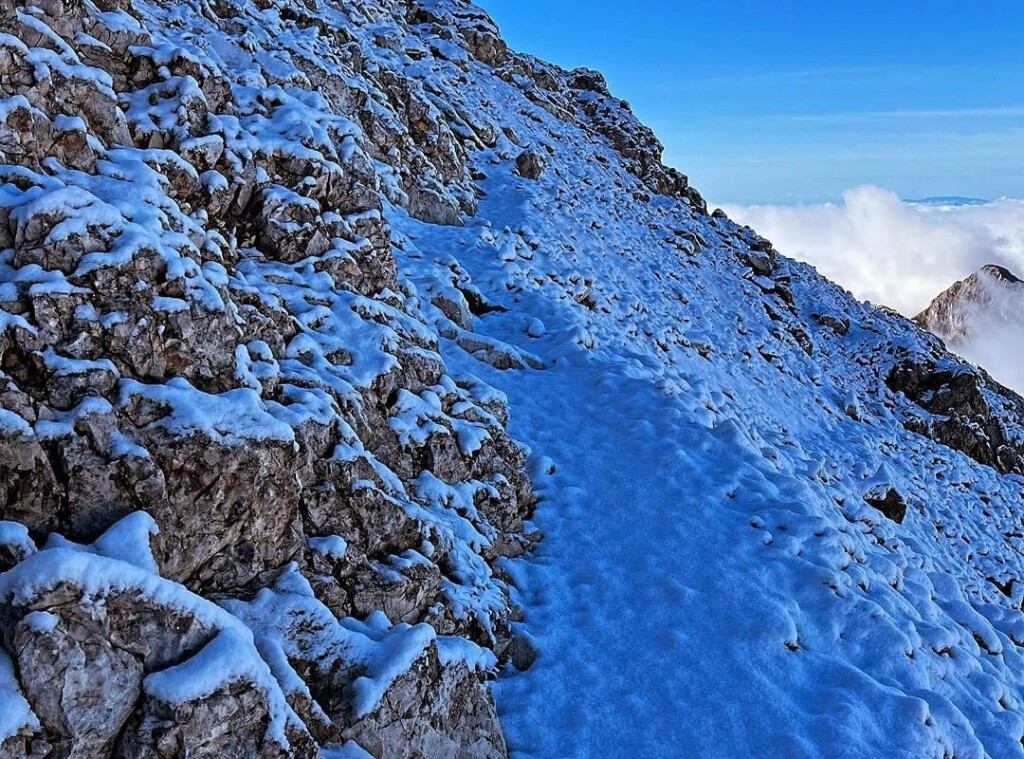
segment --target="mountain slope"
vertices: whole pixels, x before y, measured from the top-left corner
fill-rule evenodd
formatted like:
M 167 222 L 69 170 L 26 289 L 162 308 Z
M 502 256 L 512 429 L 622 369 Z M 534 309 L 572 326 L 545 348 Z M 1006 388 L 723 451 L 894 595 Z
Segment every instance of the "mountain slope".
M 1019 752 L 1019 587 L 1017 583 L 1020 477 L 1019 440 L 1019 399 L 985 380 L 908 321 L 857 302 L 806 267 L 776 256 L 749 232 L 671 200 L 631 201 L 635 186 L 627 175 L 600 168 L 615 157 L 606 144 L 583 131 L 573 134 L 524 102 L 534 121 L 558 133 L 557 142 L 538 129 L 530 142 L 551 147 L 550 169 L 535 182 L 518 178 L 510 162 L 485 153 L 478 169 L 487 176 L 477 222 L 460 231 L 395 221 L 415 251 L 409 265 L 455 252 L 478 286 L 506 310 L 483 316 L 477 329 L 529 349 L 550 364 L 530 379 L 487 370 L 483 377 L 509 394 L 514 435 L 554 461 L 554 475 L 537 479 L 543 500 L 536 516 L 547 536 L 520 576 L 528 630 L 540 653 L 529 672 L 499 683 L 498 700 L 512 747 L 524 756 L 1009 756 Z M 510 92 L 493 99 L 515 103 Z
M 0 478 L 0 632 L 0 738 L 7 755 L 108 756 L 501 756 L 506 750 L 483 679 L 502 672 L 493 690 L 513 754 L 524 756 L 1019 756 L 1024 732 L 1020 535 L 1024 464 L 1023 401 L 961 361 L 909 321 L 865 305 L 705 205 L 683 176 L 661 164 L 659 143 L 592 70 L 566 71 L 507 49 L 484 12 L 460 0 L 343 2 L 3 4 L 0 71 L 14 94 L 2 102 Z

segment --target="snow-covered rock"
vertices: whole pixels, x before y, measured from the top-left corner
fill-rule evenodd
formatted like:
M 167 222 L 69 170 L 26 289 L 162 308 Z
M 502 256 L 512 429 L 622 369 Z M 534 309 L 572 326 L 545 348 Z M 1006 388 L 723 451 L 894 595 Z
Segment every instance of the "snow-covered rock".
M 522 452 L 505 432 L 508 414 L 502 397 L 472 378 L 449 374 L 417 290 L 397 269 L 384 205 L 394 202 L 431 221 L 458 223 L 477 203 L 467 155 L 480 145 L 445 107 L 415 61 L 434 59 L 430 35 L 406 3 L 107 3 L 0 3 L 0 297 L 0 516 L 3 521 L 1 567 L 9 584 L 50 571 L 50 585 L 5 606 L 5 644 L 16 659 L 20 688 L 41 722 L 34 739 L 83 757 L 172 751 L 223 756 L 265 751 L 259 724 L 276 718 L 258 676 L 260 655 L 225 680 L 212 677 L 241 638 L 220 624 L 196 637 L 145 588 L 175 588 L 191 611 L 202 598 L 251 597 L 294 563 L 337 619 L 383 612 L 391 621 L 495 647 L 508 640 L 508 585 L 493 569 L 498 555 L 520 552 L 522 521 L 533 505 Z M 483 730 L 499 754 L 504 751 L 483 680 L 494 671 L 436 659 L 429 665 L 387 662 L 418 693 L 444 682 L 480 720 L 466 746 Z M 467 29 L 446 51 L 498 59 L 504 46 L 483 13 L 453 17 L 439 7 L 438 25 Z M 173 651 L 154 665 L 125 641 L 163 619 L 180 637 L 151 633 Z M 125 584 L 92 593 L 82 583 L 110 576 L 113 561 L 132 565 Z M 463 742 L 457 720 L 430 728 L 457 753 Z M 151 545 L 137 561 L 116 549 L 144 536 Z M 87 677 L 61 687 L 61 673 L 72 660 Z M 327 719 L 339 737 L 350 693 Z M 287 748 L 301 756 L 316 752 L 310 738 Z M 180 682 L 205 678 L 212 687 L 183 691 Z M 148 514 L 142 533 L 119 519 Z M 107 622 L 95 631 L 86 620 L 96 612 Z M 311 684 L 321 699 L 328 689 L 323 681 Z M 323 713 L 311 700 L 304 717 Z M 473 330 L 467 309 L 461 329 Z

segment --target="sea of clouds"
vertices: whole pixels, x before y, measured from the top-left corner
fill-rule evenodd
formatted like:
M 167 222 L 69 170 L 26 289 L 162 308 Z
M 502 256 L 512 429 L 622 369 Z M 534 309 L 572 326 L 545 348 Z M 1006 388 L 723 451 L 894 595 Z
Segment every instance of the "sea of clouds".
M 755 228 L 784 254 L 810 263 L 826 276 L 850 290 L 857 297 L 892 307 L 911 318 L 925 308 L 938 293 L 988 263 L 998 263 L 1024 279 L 1024 200 L 1004 199 L 985 203 L 939 202 L 906 202 L 893 192 L 872 185 L 847 190 L 841 203 L 789 206 L 778 205 L 722 206 L 732 219 Z M 1000 303 L 998 315 L 990 312 L 971 315 L 973 337 L 969 342 L 949 347 L 969 360 L 986 368 L 995 378 L 1024 394 L 1024 298 Z

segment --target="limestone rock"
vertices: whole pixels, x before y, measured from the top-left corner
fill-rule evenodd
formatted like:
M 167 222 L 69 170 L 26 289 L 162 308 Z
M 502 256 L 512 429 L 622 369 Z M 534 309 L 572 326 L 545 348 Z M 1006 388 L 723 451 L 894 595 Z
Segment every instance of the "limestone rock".
M 1024 473 L 1024 444 L 1012 434 L 1005 421 L 1004 413 L 1024 413 L 1024 400 L 1011 391 L 999 385 L 978 370 L 972 370 L 965 366 L 957 368 L 940 368 L 932 359 L 906 358 L 891 370 L 886 379 L 888 387 L 901 393 L 933 416 L 925 420 L 912 419 L 907 423 L 908 427 L 1003 473 Z
M 955 283 L 934 298 L 927 308 L 913 319 L 925 329 L 954 344 L 971 338 L 972 322 L 995 324 L 1010 322 L 1020 317 L 1024 303 L 1024 282 L 1003 266 L 988 264 L 966 278 Z
M 899 524 L 903 522 L 907 511 L 907 503 L 901 494 L 895 488 L 880 488 L 872 491 L 865 495 L 865 501 L 880 512 L 887 518 Z
M 346 731 L 346 735 L 355 739 L 373 755 L 389 759 L 415 755 L 452 759 L 471 756 L 483 759 L 497 759 L 506 755 L 506 748 L 494 708 L 478 678 L 461 664 L 441 665 L 435 649 L 430 649 L 407 673 L 393 683 L 375 712 L 359 720 Z
M 544 169 L 546 162 L 542 155 L 535 151 L 525 151 L 516 158 L 516 165 L 518 173 L 525 178 L 535 180 L 539 179 Z
M 21 561 L 0 577 L 0 633 L 5 648 L 12 652 L 25 698 L 56 755 L 73 757 L 194 755 L 199 756 L 316 756 L 315 745 L 288 707 L 242 625 L 221 609 L 156 574 L 141 528 L 153 524 L 140 514 L 119 523 L 89 548 L 60 541 Z

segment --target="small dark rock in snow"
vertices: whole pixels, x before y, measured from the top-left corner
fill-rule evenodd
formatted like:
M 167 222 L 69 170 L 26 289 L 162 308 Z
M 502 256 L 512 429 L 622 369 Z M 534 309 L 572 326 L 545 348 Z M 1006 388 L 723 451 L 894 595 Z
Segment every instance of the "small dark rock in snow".
M 546 165 L 546 161 L 543 156 L 535 151 L 527 150 L 520 154 L 516 160 L 516 164 L 518 173 L 525 178 L 534 180 L 539 179 Z
M 898 523 L 902 523 L 905 517 L 907 509 L 907 504 L 905 500 L 897 490 L 890 488 L 881 498 L 870 494 L 865 497 L 865 501 L 880 512 L 889 519 Z

